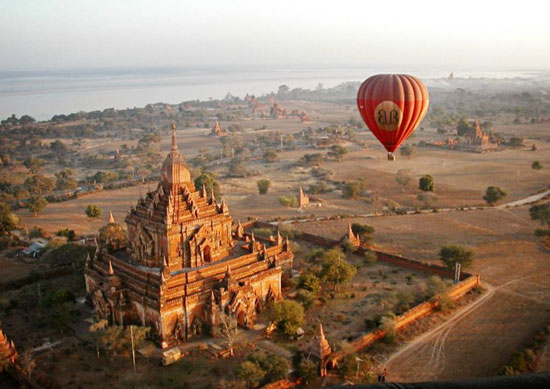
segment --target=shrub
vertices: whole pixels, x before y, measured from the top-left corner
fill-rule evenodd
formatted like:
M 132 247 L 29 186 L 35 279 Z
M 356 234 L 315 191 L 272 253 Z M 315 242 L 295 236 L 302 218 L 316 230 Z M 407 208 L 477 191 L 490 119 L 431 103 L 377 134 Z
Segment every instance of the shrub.
M 298 201 L 296 197 L 292 195 L 284 196 L 284 195 L 278 198 L 279 202 L 279 203 L 284 206 L 291 208 L 295 208 L 298 207 Z
M 257 183 L 259 194 L 267 194 L 271 184 L 271 181 L 266 179 L 262 179 L 258 181 L 257 182 Z
M 366 265 L 371 265 L 377 262 L 377 254 L 373 251 L 369 250 L 365 250 L 365 251 L 363 254 L 363 263 Z
M 430 192 L 434 190 L 434 180 L 432 176 L 430 175 L 423 175 L 419 180 L 419 189 L 423 191 L 430 191 Z
M 440 251 L 439 256 L 440 259 L 449 269 L 454 270 L 456 263 L 460 263 L 462 268 L 462 269 L 466 269 L 473 263 L 474 259 L 474 252 L 470 250 L 460 246 L 448 245 L 450 246 L 443 246 Z
M 304 309 L 302 305 L 294 301 L 288 300 L 272 303 L 267 311 L 267 315 L 271 321 L 277 323 L 277 327 L 280 332 L 288 337 L 291 337 L 295 335 L 298 328 L 304 324 Z
M 389 344 L 393 344 L 395 341 L 397 337 L 395 322 L 393 318 L 391 317 L 386 317 L 388 316 L 382 318 L 381 323 L 382 328 L 385 332 L 385 335 L 383 339 L 384 343 Z
M 101 216 L 101 210 L 97 205 L 93 204 L 89 204 L 86 209 L 85 212 L 86 216 L 90 218 L 97 218 Z

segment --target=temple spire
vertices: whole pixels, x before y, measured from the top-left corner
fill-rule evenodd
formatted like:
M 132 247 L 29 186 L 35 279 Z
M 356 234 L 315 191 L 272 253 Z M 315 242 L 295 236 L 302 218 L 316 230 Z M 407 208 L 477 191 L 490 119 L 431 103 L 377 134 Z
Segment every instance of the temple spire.
M 178 148 L 176 140 L 176 136 L 175 132 L 176 130 L 176 126 L 175 122 L 172 122 L 172 138 L 171 151 L 173 152 L 177 152 L 178 150 Z
M 108 223 L 110 224 L 114 224 L 115 222 L 115 220 L 111 210 L 109 210 L 109 216 Z
M 109 261 L 109 275 L 114 275 L 114 271 L 113 268 L 112 263 L 113 262 Z

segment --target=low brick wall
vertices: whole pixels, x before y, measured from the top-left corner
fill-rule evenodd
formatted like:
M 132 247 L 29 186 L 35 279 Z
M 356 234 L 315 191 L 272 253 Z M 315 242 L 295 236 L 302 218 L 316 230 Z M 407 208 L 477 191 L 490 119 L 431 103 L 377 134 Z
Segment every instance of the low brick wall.
M 373 249 L 371 251 L 376 253 L 378 261 L 389 263 L 401 267 L 433 274 L 448 278 L 454 278 L 454 272 L 446 267 L 424 263 L 397 255 L 387 253 Z M 385 332 L 380 326 L 378 328 L 352 341 L 346 351 L 342 351 L 336 352 L 330 356 L 326 362 L 330 366 L 335 367 L 338 362 L 349 353 L 356 352 L 370 345 L 385 336 Z M 432 313 L 439 305 L 435 298 L 415 306 L 395 319 L 396 330 L 398 331 L 422 317 Z M 456 301 L 477 286 L 481 285 L 481 280 L 479 275 L 474 275 L 465 272 L 461 272 L 460 281 L 449 289 L 447 293 L 451 300 Z M 297 240 L 302 240 L 327 248 L 335 247 L 339 245 L 339 241 L 308 233 L 301 232 L 293 238 Z M 255 226 L 261 228 L 275 228 L 276 226 L 272 224 L 259 221 L 248 226 L 251 227 Z M 359 252 L 364 252 L 368 249 L 360 248 Z
M 349 343 L 349 347 L 344 351 L 342 350 L 331 355 L 327 361 L 328 365 L 332 367 L 336 366 L 339 361 L 348 354 L 359 351 L 364 348 L 368 347 L 376 341 L 384 337 L 386 333 L 380 326 L 378 328 L 356 339 Z M 420 304 L 412 308 L 401 315 L 397 316 L 394 320 L 396 330 L 398 331 L 419 319 L 433 312 L 440 304 L 434 299 Z M 470 276 L 451 287 L 448 292 L 448 295 L 454 302 L 477 286 L 481 285 L 481 280 L 479 275 L 470 275 Z

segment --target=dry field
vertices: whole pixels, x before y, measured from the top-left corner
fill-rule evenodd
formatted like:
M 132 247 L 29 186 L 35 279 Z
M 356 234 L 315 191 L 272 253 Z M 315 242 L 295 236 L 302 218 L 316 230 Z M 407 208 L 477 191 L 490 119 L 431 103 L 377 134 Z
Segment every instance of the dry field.
M 472 310 L 452 323 L 449 327 L 416 344 L 405 353 L 394 359 L 388 367 L 389 379 L 399 381 L 415 381 L 485 376 L 495 374 L 508 362 L 513 351 L 520 349 L 544 325 L 550 321 L 550 256 L 533 235 L 533 229 L 539 226 L 529 219 L 527 206 L 506 210 L 490 210 L 371 218 L 295 224 L 294 228 L 301 231 L 312 232 L 334 238 L 342 236 L 349 221 L 367 223 L 376 229 L 375 243 L 382 249 L 425 261 L 436 261 L 440 246 L 447 244 L 459 244 L 468 246 L 476 252 L 476 259 L 471 271 L 479 273 L 489 289 L 486 298 Z
M 99 228 L 107 223 L 109 212 L 111 210 L 117 222 L 122 223 L 130 208 L 136 204 L 140 194 L 140 192 L 144 195 L 148 189 L 151 190 L 156 186 L 153 183 L 111 191 L 107 191 L 99 192 L 73 200 L 62 202 L 49 204 L 43 212 L 35 217 L 26 209 L 21 209 L 16 212 L 20 219 L 21 224 L 26 226 L 30 229 L 34 226 L 38 226 L 50 233 L 54 233 L 61 229 L 67 228 L 74 229 L 77 234 L 89 234 L 96 233 Z M 89 219 L 85 214 L 85 210 L 88 204 L 97 204 L 102 210 L 102 216 L 96 219 Z

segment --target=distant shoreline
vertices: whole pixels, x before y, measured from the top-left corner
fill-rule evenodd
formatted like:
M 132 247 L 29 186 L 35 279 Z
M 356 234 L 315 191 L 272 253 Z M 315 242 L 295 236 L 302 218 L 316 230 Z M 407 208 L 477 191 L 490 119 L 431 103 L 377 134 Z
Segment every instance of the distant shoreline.
M 241 97 L 250 94 L 261 96 L 277 90 L 279 85 L 285 84 L 292 88 L 316 89 L 321 84 L 326 89 L 349 81 L 358 82 L 373 74 L 384 72 L 398 72 L 400 69 L 368 68 L 333 69 L 284 68 L 267 70 L 250 68 L 160 69 L 147 68 L 141 69 L 104 69 L 70 70 L 14 71 L 0 72 L 0 121 L 14 114 L 19 117 L 27 114 L 38 120 L 49 120 L 54 115 L 86 111 L 103 110 L 108 108 L 123 109 L 135 107 L 143 107 L 148 104 L 162 102 L 168 104 L 178 104 L 185 101 L 196 100 L 222 99 L 227 93 Z M 550 79 L 550 72 L 528 70 L 530 71 L 505 71 L 453 72 L 457 78 L 455 82 L 474 79 L 509 80 L 519 77 L 527 81 L 537 78 Z M 447 79 L 450 73 L 439 69 L 429 69 L 424 71 L 410 72 L 424 79 L 428 84 L 436 84 Z

